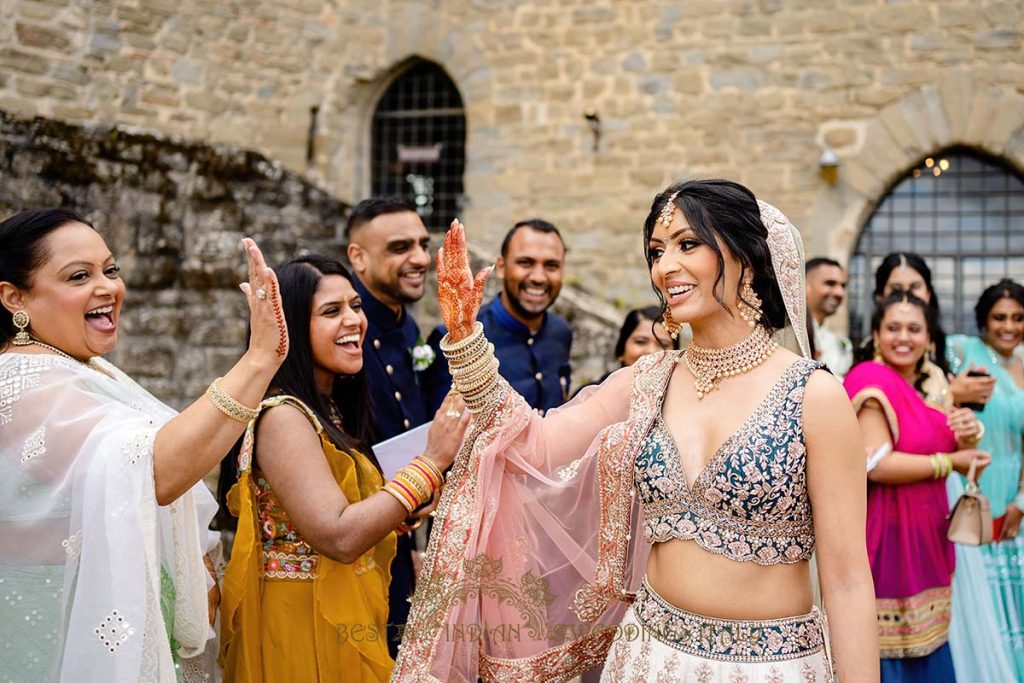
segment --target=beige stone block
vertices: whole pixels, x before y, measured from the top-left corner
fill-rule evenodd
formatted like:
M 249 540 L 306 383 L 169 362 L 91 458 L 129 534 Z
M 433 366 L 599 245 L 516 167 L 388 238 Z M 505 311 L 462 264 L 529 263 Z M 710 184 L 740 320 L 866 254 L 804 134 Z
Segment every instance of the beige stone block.
M 900 4 L 880 7 L 871 11 L 868 17 L 868 23 L 873 29 L 883 33 L 900 33 L 910 31 L 918 31 L 932 26 L 935 22 L 932 12 L 932 8 L 928 5 L 914 5 Z
M 705 84 L 703 75 L 699 72 L 695 71 L 679 72 L 675 76 L 672 83 L 674 92 L 689 95 L 699 94 L 705 91 Z
M 859 136 L 857 130 L 851 127 L 836 127 L 827 131 L 824 136 L 825 141 L 834 149 L 840 149 L 853 146 L 859 140 Z
M 20 77 L 16 79 L 16 89 L 18 93 L 27 97 L 40 98 L 53 98 L 59 100 L 68 100 L 75 99 L 78 93 L 76 89 L 65 84 L 55 83 Z
M 885 189 L 885 183 L 876 170 L 866 166 L 855 159 L 849 159 L 844 161 L 839 173 L 839 181 L 864 197 L 873 198 L 880 197 Z
M 23 22 L 18 22 L 15 28 L 18 41 L 22 46 L 56 50 L 66 50 L 70 45 L 70 39 L 60 30 Z
M 1011 91 L 1005 91 L 997 102 L 983 141 L 983 146 L 987 149 L 1000 154 L 1011 141 L 1016 133 L 1024 129 L 1024 95 Z
M 4 94 L 0 93 L 0 110 L 25 118 L 33 117 L 39 113 L 34 103 L 17 97 L 11 94 Z
M 854 29 L 857 23 L 855 19 L 852 15 L 844 13 L 842 9 L 838 8 L 830 11 L 820 11 L 812 12 L 806 21 L 806 27 L 809 32 L 814 33 L 829 33 L 848 32 Z
M 50 59 L 39 55 L 29 53 L 9 47 L 0 50 L 0 67 L 5 70 L 9 69 L 17 72 L 36 75 L 40 75 L 46 73 L 50 67 Z
M 996 88 L 979 86 L 975 92 L 965 135 L 963 140 L 964 144 L 982 146 L 987 136 L 987 131 L 990 126 L 1001 96 L 1000 90 Z
M 1004 151 L 1004 156 L 1018 169 L 1024 169 L 1024 128 L 1013 137 L 1007 145 Z
M 17 11 L 19 15 L 27 19 L 42 20 L 50 20 L 56 17 L 60 13 L 60 9 L 50 4 L 35 2 L 22 1 L 16 4 Z
M 91 120 L 94 115 L 93 110 L 77 104 L 63 103 L 56 103 L 53 108 L 53 113 L 54 117 L 62 121 L 75 122 L 83 122 Z
M 970 113 L 970 108 L 974 93 L 974 79 L 968 71 L 958 71 L 948 75 L 939 85 L 939 95 L 949 127 L 950 138 L 955 141 L 963 140 L 966 134 Z
M 937 8 L 938 20 L 939 25 L 943 27 L 964 27 L 978 25 L 983 21 L 978 9 L 976 5 L 954 5 L 948 4 Z
M 907 154 L 919 156 L 930 151 L 926 140 L 918 134 L 915 121 L 901 103 L 897 102 L 886 107 L 878 114 L 878 119 L 887 129 L 891 138 L 905 150 Z
M 872 107 L 883 107 L 897 100 L 902 95 L 903 90 L 899 88 L 887 86 L 878 86 L 876 85 L 855 90 L 853 93 L 853 100 L 857 103 L 866 105 Z
M 181 101 L 180 95 L 177 89 L 165 86 L 151 84 L 143 89 L 141 96 L 141 101 L 147 104 L 169 107 L 174 107 L 180 105 Z
M 921 156 L 916 149 L 903 145 L 902 141 L 892 136 L 887 126 L 878 119 L 873 119 L 866 124 L 864 134 L 864 145 L 860 152 L 855 158 L 865 166 L 874 169 L 879 176 L 886 178 L 897 176 L 905 172 L 908 167 Z
M 994 27 L 1003 27 L 1012 26 L 1021 21 L 1024 8 L 1020 3 L 1016 2 L 998 2 L 990 3 L 984 6 L 983 11 L 986 20 Z

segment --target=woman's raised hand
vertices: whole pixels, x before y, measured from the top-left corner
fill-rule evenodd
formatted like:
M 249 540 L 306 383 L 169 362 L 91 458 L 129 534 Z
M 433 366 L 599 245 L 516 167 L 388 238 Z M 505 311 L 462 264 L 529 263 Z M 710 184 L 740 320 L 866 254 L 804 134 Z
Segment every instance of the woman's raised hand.
M 455 218 L 445 237 L 444 245 L 437 253 L 437 266 L 441 315 L 452 341 L 459 341 L 472 333 L 477 313 L 483 301 L 485 282 L 493 267 L 484 268 L 474 277 L 470 268 L 465 238 L 464 226 Z
M 239 285 L 246 296 L 250 311 L 250 339 L 248 352 L 256 361 L 277 368 L 288 354 L 289 342 L 287 328 L 282 307 L 278 282 L 276 275 L 272 269 L 266 265 L 262 252 L 252 239 L 246 238 L 241 241 L 247 255 L 248 267 L 248 281 Z

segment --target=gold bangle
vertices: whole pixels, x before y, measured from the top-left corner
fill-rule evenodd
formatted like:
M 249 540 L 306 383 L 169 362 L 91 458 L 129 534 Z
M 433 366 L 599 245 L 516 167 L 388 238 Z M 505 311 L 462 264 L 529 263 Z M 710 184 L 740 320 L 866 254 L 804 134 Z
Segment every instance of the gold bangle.
M 230 418 L 243 423 L 247 423 L 256 418 L 259 413 L 258 409 L 250 408 L 240 403 L 224 390 L 220 383 L 222 378 L 217 378 L 208 387 L 205 394 L 215 407 Z
M 472 332 L 466 337 L 457 341 L 452 341 L 450 333 L 446 334 L 442 339 L 440 343 L 441 350 L 445 353 L 446 357 L 464 350 L 478 340 L 479 336 L 483 336 L 483 324 L 479 321 L 475 321 Z
M 412 502 L 404 490 L 395 486 L 393 482 L 389 482 L 381 489 L 395 498 L 406 511 L 410 515 L 416 506 L 411 504 Z
M 420 472 L 404 467 L 396 473 L 395 478 L 413 489 L 417 495 L 418 505 L 429 498 L 433 493 L 433 488 Z
M 940 472 L 941 466 L 938 454 L 932 454 L 929 459 L 933 470 L 932 479 L 938 479 L 940 476 Z
M 434 466 L 425 464 L 425 459 L 420 456 L 416 456 L 406 467 L 418 470 L 424 476 L 428 479 L 432 490 L 435 491 L 440 487 L 443 479 Z
M 435 464 L 423 455 L 421 454 L 412 459 L 428 469 L 431 473 L 435 475 L 438 481 L 443 483 L 444 479 L 443 473 L 440 470 Z
M 947 454 L 943 454 L 943 458 L 945 463 L 945 477 L 947 477 L 952 473 L 953 469 L 953 461 L 951 455 Z

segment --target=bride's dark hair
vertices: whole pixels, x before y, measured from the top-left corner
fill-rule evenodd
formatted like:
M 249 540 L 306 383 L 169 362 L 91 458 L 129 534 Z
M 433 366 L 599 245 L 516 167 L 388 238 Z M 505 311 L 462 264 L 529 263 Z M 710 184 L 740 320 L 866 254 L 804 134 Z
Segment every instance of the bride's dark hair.
M 715 179 L 688 181 L 671 185 L 655 197 L 644 225 L 644 250 L 649 269 L 653 268 L 653 255 L 648 245 L 660 214 L 668 201 L 675 194 L 674 205 L 682 214 L 693 231 L 717 256 L 718 270 L 713 290 L 714 297 L 723 308 L 727 308 L 722 296 L 724 281 L 724 256 L 718 242 L 720 240 L 740 263 L 753 274 L 752 288 L 762 302 L 760 323 L 770 332 L 783 328 L 786 323 L 786 311 L 783 298 L 778 285 L 767 242 L 768 231 L 762 222 L 756 198 L 749 189 L 733 181 Z M 665 302 L 660 291 L 655 286 L 655 291 L 665 311 Z

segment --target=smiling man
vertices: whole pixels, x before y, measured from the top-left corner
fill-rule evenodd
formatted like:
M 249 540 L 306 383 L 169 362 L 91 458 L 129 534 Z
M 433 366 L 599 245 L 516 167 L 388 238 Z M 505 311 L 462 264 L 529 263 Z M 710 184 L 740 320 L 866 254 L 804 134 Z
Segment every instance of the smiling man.
M 499 372 L 532 407 L 544 411 L 561 405 L 568 395 L 570 380 L 570 350 L 573 331 L 564 319 L 548 310 L 558 297 L 563 281 L 566 249 L 558 228 L 541 218 L 517 222 L 506 235 L 501 246 L 501 255 L 496 262 L 496 274 L 503 279 L 503 287 L 499 295 L 479 309 L 478 317 L 500 363 Z M 431 336 L 431 344 L 436 348 L 445 331 L 441 326 Z
M 355 288 L 361 297 L 368 324 L 363 350 L 363 361 L 371 401 L 374 427 L 378 441 L 393 437 L 432 419 L 434 412 L 430 396 L 438 392 L 443 399 L 449 381 L 444 362 L 425 358 L 422 352 L 429 347 L 421 343 L 419 326 L 405 308 L 423 297 L 427 272 L 431 259 L 429 248 L 430 238 L 420 216 L 401 198 L 371 198 L 359 202 L 350 212 L 345 231 L 348 258 L 356 275 Z M 390 588 L 389 646 L 392 656 L 396 655 L 400 629 L 408 615 L 408 600 L 414 584 L 409 534 L 399 536 L 396 557 L 392 564 L 392 580 Z M 439 383 L 446 385 L 436 391 L 432 388 Z
M 847 279 L 845 271 L 837 261 L 824 257 L 811 258 L 805 265 L 807 308 L 812 320 L 817 359 L 825 363 L 832 372 L 841 379 L 849 370 L 852 364 L 852 346 L 849 340 L 824 326 L 825 320 L 836 312 L 845 299 Z

